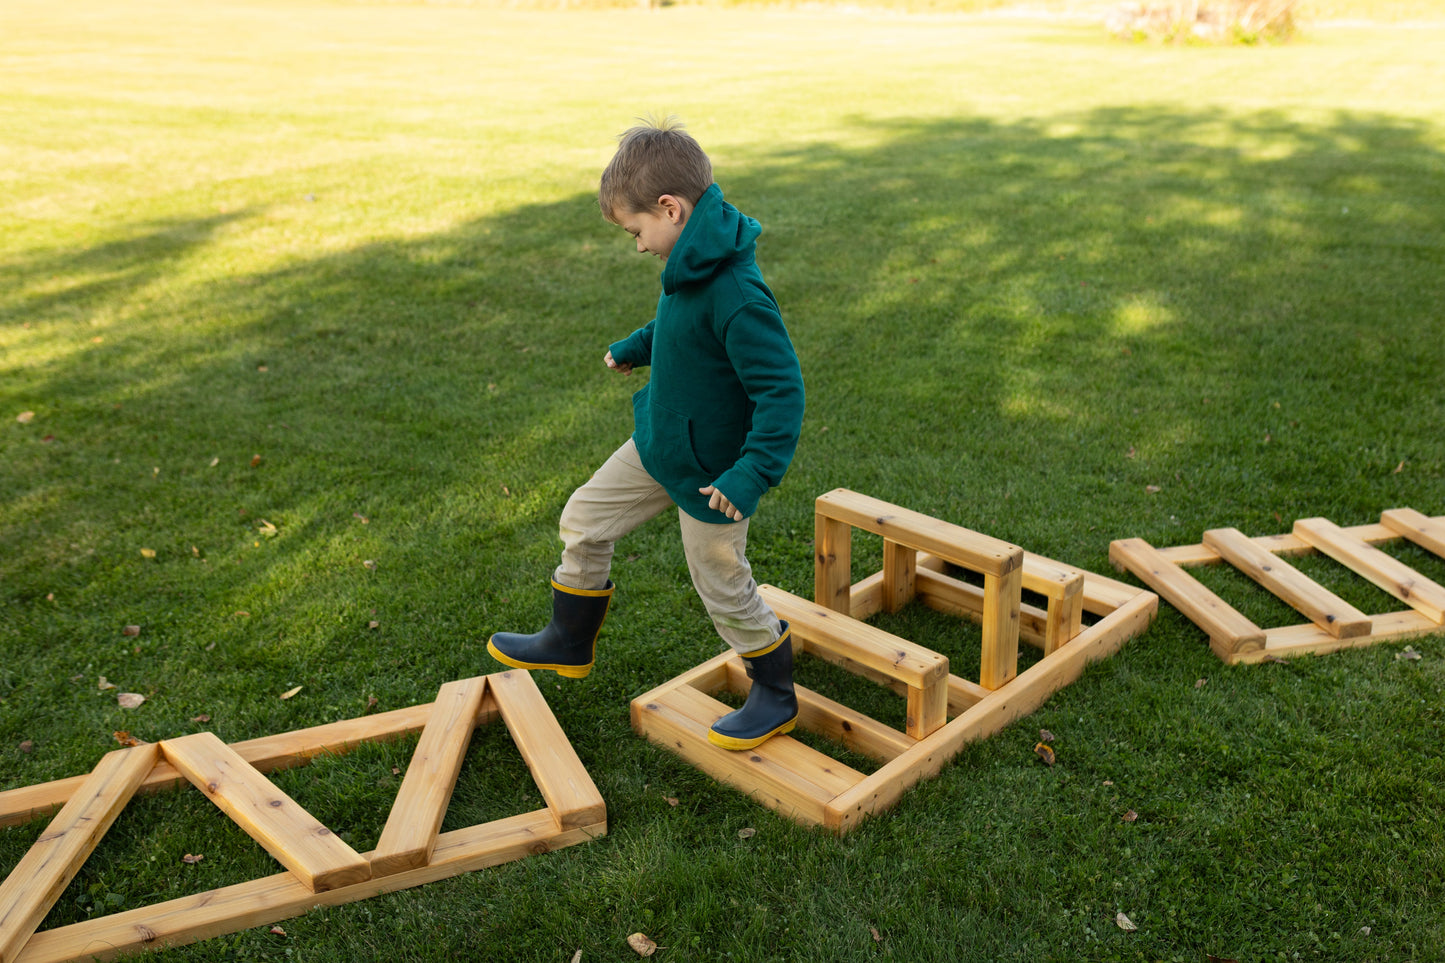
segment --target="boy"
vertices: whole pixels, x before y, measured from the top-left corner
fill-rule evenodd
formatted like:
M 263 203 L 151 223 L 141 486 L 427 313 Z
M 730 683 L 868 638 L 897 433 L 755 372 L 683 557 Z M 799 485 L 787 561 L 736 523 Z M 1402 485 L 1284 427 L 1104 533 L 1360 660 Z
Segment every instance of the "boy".
M 724 201 L 707 155 L 672 118 L 628 129 L 601 179 L 598 202 L 604 216 L 634 237 L 638 251 L 662 259 L 662 292 L 653 321 L 609 347 L 603 362 L 623 376 L 650 364 L 651 381 L 633 396 L 635 429 L 631 438 L 569 499 L 558 525 L 564 553 L 552 579 L 553 620 L 537 634 L 496 633 L 487 650 L 506 666 L 553 670 L 569 678 L 584 678 L 593 666 L 595 643 L 615 588 L 608 577 L 615 540 L 676 503 L 691 580 L 721 637 L 744 659 L 753 683 L 745 705 L 712 724 L 709 741 L 731 750 L 749 749 L 793 728 L 798 713 L 792 680 L 792 647 L 787 628 L 762 600 L 744 554 L 749 520 L 763 494 L 782 480 L 798 441 L 805 404 L 798 360 L 776 304 L 753 259 L 760 225 Z

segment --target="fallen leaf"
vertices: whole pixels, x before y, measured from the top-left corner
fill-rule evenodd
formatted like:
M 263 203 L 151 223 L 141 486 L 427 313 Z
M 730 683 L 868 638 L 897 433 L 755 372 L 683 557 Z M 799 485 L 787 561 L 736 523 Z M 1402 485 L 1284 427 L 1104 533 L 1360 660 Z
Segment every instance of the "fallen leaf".
M 1128 916 L 1121 911 L 1117 913 L 1115 921 L 1119 928 L 1126 932 L 1136 932 L 1137 926 L 1130 920 Z
M 191 721 L 201 723 L 206 723 L 210 721 L 212 717 L 207 714 L 203 713 L 191 718 Z
M 23 411 L 16 417 L 16 421 L 21 424 L 26 424 L 30 422 L 34 419 L 35 415 L 34 411 Z
M 41 438 L 41 443 L 50 443 L 55 440 L 55 436 L 52 434 L 47 434 Z
M 664 797 L 664 801 L 670 806 L 675 807 L 679 805 L 679 800 L 675 797 Z
M 1394 474 L 1398 474 L 1402 472 L 1405 466 L 1406 462 L 1402 459 L 1397 465 L 1393 471 Z
M 113 737 L 122 747 L 130 747 L 144 744 L 143 741 L 135 737 L 127 731 L 123 730 L 113 732 Z
M 256 370 L 261 373 L 266 373 L 268 370 L 268 366 L 264 365 L 258 365 Z
M 297 686 L 278 696 L 282 700 L 289 700 L 300 692 L 303 686 Z
M 582 959 L 582 950 L 578 948 L 571 959 L 571 963 L 579 963 Z
M 1262 661 L 1272 663 L 1287 665 L 1289 664 L 1287 660 L 1275 655 L 1267 655 L 1263 657 Z
M 1133 446 L 1131 446 L 1126 454 L 1126 458 L 1132 459 L 1136 457 L 1136 448 Z
M 33 751 L 34 745 L 33 740 L 26 739 L 19 743 L 18 748 L 21 753 L 29 753 Z
M 128 637 L 135 637 L 139 635 L 141 630 L 140 625 L 128 625 L 123 627 L 122 635 Z
M 393 766 L 391 771 L 393 775 L 400 775 L 401 771 L 399 767 Z
M 368 559 L 363 561 L 363 565 L 366 569 L 371 570 L 375 570 L 377 567 L 377 563 L 373 560 Z
M 104 675 L 98 677 L 98 681 L 97 685 L 99 691 L 104 691 L 118 687 L 109 681 Z
M 645 935 L 639 932 L 631 935 L 627 938 L 628 945 L 640 956 L 645 957 L 651 957 L 658 948 L 656 943 Z
M 1199 678 L 1194 684 L 1194 688 L 1198 689 L 1202 688 L 1206 686 L 1208 681 L 1206 678 Z
M 380 624 L 379 621 L 373 620 L 368 622 L 368 628 L 373 630 L 378 629 Z
M 264 535 L 268 537 L 274 536 L 279 532 L 275 525 L 264 519 L 258 519 L 259 523 L 258 530 Z
M 1047 765 L 1052 766 L 1055 762 L 1055 754 L 1053 749 L 1044 743 L 1040 742 L 1034 748 L 1035 754 Z
M 250 617 L 251 615 L 250 611 L 241 610 L 237 610 L 232 614 L 236 617 Z
M 1156 494 L 1162 490 L 1160 486 L 1150 484 L 1152 485 L 1146 485 L 1145 488 L 1146 493 L 1151 494 Z
M 137 693 L 120 693 L 117 698 L 118 705 L 122 708 L 127 709 L 132 709 L 137 708 L 146 701 L 146 697 Z
M 368 698 L 365 710 L 366 713 L 371 712 L 377 705 L 379 701 L 377 697 L 371 694 Z
M 1044 742 L 1050 742 L 1055 741 L 1055 738 L 1051 731 L 1046 729 L 1041 729 L 1039 732 L 1039 739 Z
M 358 519 L 364 524 L 368 524 L 370 519 L 358 513 L 353 513 L 353 517 Z
M 1421 653 L 1416 650 L 1411 646 L 1407 644 L 1402 651 L 1395 654 L 1395 660 L 1418 661 L 1422 659 Z
M 875 942 L 881 942 L 881 935 L 876 927 L 870 926 L 869 929 L 871 935 Z
M 1104 780 L 1102 785 L 1112 787 L 1114 784 L 1112 780 Z
M 53 592 L 46 595 L 46 600 L 54 602 L 55 597 Z
M 285 930 L 280 925 L 273 925 L 269 931 L 272 935 L 282 936 L 283 937 L 287 935 Z
M 260 454 L 254 454 L 250 462 L 251 467 L 256 467 L 261 464 L 262 458 Z
M 186 864 L 193 865 L 202 861 L 204 857 L 203 854 L 193 854 L 187 853 L 182 858 L 182 862 Z
M 746 827 L 738 831 L 737 835 L 739 839 L 748 839 L 754 837 L 756 834 L 756 829 L 751 827 Z
M 501 489 L 505 497 L 511 497 L 511 492 L 507 486 L 503 485 Z
M 209 467 L 215 467 L 219 465 L 220 461 L 219 457 L 214 457 L 209 464 Z
M 1122 821 L 1129 823 L 1137 822 L 1138 815 L 1134 810 L 1129 810 L 1121 816 Z

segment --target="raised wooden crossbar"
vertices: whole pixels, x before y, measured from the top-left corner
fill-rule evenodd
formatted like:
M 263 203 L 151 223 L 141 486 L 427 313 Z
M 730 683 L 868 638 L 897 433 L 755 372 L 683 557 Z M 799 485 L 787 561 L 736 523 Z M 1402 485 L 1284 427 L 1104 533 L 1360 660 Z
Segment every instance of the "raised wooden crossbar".
M 1205 531 L 1201 544 L 1158 549 L 1139 538 L 1117 540 L 1110 545 L 1110 560 L 1148 584 L 1204 631 L 1214 652 L 1227 663 L 1251 663 L 1274 657 L 1314 654 L 1445 631 L 1445 588 L 1377 547 L 1404 539 L 1445 558 L 1445 517 L 1429 517 L 1409 508 L 1383 511 L 1380 524 L 1341 527 L 1323 518 L 1298 519 L 1289 534 L 1250 538 L 1232 527 Z M 1307 618 L 1306 623 L 1262 629 L 1188 573 L 1186 566 L 1229 563 Z M 1368 615 L 1355 608 L 1289 564 L 1283 557 L 1322 553 L 1411 607 L 1407 610 Z
M 511 671 L 445 684 L 432 704 L 229 746 L 208 732 L 112 752 L 89 776 L 0 793 L 0 821 L 14 823 L 59 804 L 61 813 L 0 886 L 0 963 L 85 960 L 187 943 L 302 914 L 317 906 L 338 905 L 590 840 L 607 832 L 605 804 L 528 673 Z M 183 778 L 198 786 L 288 869 L 282 874 L 40 932 L 34 931 L 112 821 L 138 787 L 176 785 Z M 299 764 L 330 745 L 341 751 L 354 744 L 416 731 L 422 734 L 377 851 L 358 855 L 265 779 L 261 768 Z M 546 802 L 545 808 L 448 833 L 438 833 L 474 726 L 499 719 L 506 725 Z
M 775 736 L 752 751 L 730 752 L 708 743 L 707 728 L 729 708 L 713 696 L 725 689 L 744 696 L 751 684 L 740 658 L 725 652 L 632 701 L 632 726 L 649 739 L 681 755 L 717 779 L 743 791 L 788 817 L 844 833 L 868 815 L 890 808 L 912 784 L 933 775 L 969 741 L 984 738 L 1033 709 L 1080 674 L 1087 662 L 1109 655 L 1147 626 L 1157 608 L 1156 595 L 1026 552 L 1008 543 L 852 492 L 837 490 L 817 499 L 817 558 L 814 602 L 765 584 L 759 591 L 781 619 L 789 622 L 795 654 L 820 658 L 891 689 L 907 699 L 902 731 L 799 685 L 799 727 L 880 763 L 878 771 L 864 774 L 789 736 Z M 913 600 L 984 623 L 983 670 L 977 682 L 950 674 L 948 657 L 923 645 L 891 634 L 862 620 L 880 611 L 892 611 Z M 851 584 L 851 531 L 855 526 L 884 537 L 883 569 Z M 1044 657 L 1023 672 L 1017 672 L 1017 644 L 1020 634 L 1044 647 Z M 982 588 L 946 574 L 951 565 L 983 577 Z M 1047 610 L 1022 604 L 1023 588 L 1045 597 Z M 1093 625 L 1082 625 L 1085 611 L 1100 617 Z

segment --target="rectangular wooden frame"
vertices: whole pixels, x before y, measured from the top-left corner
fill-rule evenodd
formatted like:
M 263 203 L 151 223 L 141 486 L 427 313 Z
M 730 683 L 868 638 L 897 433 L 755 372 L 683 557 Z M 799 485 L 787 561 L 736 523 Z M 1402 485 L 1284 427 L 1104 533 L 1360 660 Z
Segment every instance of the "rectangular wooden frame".
M 58 809 L 59 814 L 0 892 L 0 932 L 0 963 L 83 960 L 184 944 L 300 915 L 315 907 L 339 905 L 581 843 L 606 834 L 606 805 L 528 672 L 510 671 L 444 684 L 433 703 L 227 746 L 208 733 L 112 753 L 93 774 L 0 793 L 0 825 L 13 825 Z M 333 875 L 334 887 L 310 870 L 337 864 L 337 854 L 320 849 L 304 813 L 282 815 L 256 826 L 244 813 L 236 818 L 248 832 L 266 832 L 268 843 L 286 849 L 284 863 L 299 862 L 305 872 L 287 872 L 41 932 L 36 927 L 133 792 L 177 786 L 190 777 L 207 794 L 267 793 L 269 784 L 260 773 L 304 764 L 322 753 L 341 753 L 361 743 L 417 733 L 422 734 L 376 851 L 362 855 L 369 879 Z M 507 727 L 547 806 L 541 809 L 450 832 L 438 833 L 473 728 L 500 719 Z M 77 817 L 77 805 L 93 803 L 97 790 L 107 790 L 99 814 L 109 820 L 71 842 L 77 818 L 94 819 L 89 810 Z M 235 773 L 235 783 L 203 775 L 209 772 Z
M 1032 554 L 988 536 L 840 488 L 816 499 L 816 600 L 811 602 L 765 584 L 763 598 L 791 625 L 794 651 L 825 659 L 890 688 L 908 699 L 903 732 L 799 685 L 799 726 L 882 764 L 873 774 L 863 774 L 789 736 L 775 736 L 754 750 L 733 753 L 707 742 L 708 726 L 730 708 L 711 696 L 725 689 L 743 696 L 750 683 L 740 658 L 727 651 L 632 701 L 631 720 L 637 733 L 677 753 L 718 780 L 742 790 L 787 817 L 844 834 L 869 815 L 889 809 L 911 785 L 934 775 L 969 742 L 987 737 L 1032 710 L 1078 677 L 1089 662 L 1109 655 L 1147 627 L 1159 604 L 1155 594 Z M 861 621 L 880 610 L 895 611 L 912 600 L 983 623 L 980 680 L 972 681 L 950 674 L 947 657 Z M 855 527 L 883 536 L 883 569 L 854 584 L 851 580 L 851 531 Z M 1021 673 L 1016 670 L 1019 638 L 1043 647 L 1044 657 Z M 945 574 L 951 564 L 983 575 L 983 588 Z M 1045 597 L 1046 610 L 1021 602 L 1024 587 Z M 1084 611 L 1100 617 L 1094 624 L 1083 626 Z
M 1255 663 L 1269 659 L 1318 654 L 1445 631 L 1445 588 L 1413 571 L 1376 547 L 1403 538 L 1438 556 L 1445 557 L 1445 516 L 1428 517 L 1410 508 L 1383 511 L 1380 523 L 1342 528 L 1322 518 L 1298 519 L 1289 534 L 1251 538 L 1230 527 L 1205 531 L 1202 544 L 1157 549 L 1141 538 L 1120 539 L 1110 544 L 1110 561 L 1148 584 L 1204 631 L 1215 654 L 1226 663 Z M 1306 617 L 1305 623 L 1267 629 L 1259 627 L 1185 571 L 1185 567 L 1229 563 Z M 1372 615 L 1362 613 L 1288 564 L 1284 557 L 1323 553 L 1408 605 L 1409 609 Z

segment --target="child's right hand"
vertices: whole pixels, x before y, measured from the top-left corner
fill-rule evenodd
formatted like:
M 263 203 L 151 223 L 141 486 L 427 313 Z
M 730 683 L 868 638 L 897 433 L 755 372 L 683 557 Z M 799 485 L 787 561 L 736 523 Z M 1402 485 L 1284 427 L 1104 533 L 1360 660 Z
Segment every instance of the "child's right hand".
M 629 363 L 620 363 L 615 360 L 609 350 L 605 356 L 604 361 L 607 366 L 619 372 L 625 376 L 630 376 L 633 366 Z

